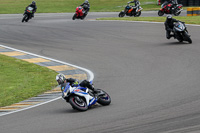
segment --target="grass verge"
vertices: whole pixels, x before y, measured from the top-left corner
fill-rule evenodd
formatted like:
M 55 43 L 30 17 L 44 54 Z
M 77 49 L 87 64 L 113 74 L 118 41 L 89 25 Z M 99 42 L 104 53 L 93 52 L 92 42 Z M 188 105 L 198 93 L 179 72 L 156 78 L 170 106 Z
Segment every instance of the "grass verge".
M 30 63 L 27 62 L 22 60 L 10 57 L 3 55 L 0 54 L 0 69 L 1 67 L 0 76 L 0 81 L 1 85 L 0 88 L 0 107 L 1 107 L 13 104 L 38 95 L 48 90 L 50 90 L 57 85 L 55 80 L 56 72 L 47 68 Z
M 84 0 L 35 0 L 38 8 L 37 13 L 54 13 L 71 12 L 75 12 L 75 9 L 76 7 L 84 2 Z M 89 0 L 91 7 L 91 12 L 120 12 L 126 5 L 129 0 Z M 27 6 L 33 1 L 31 0 L 0 0 L 0 14 L 12 14 L 23 13 L 26 6 Z M 142 6 L 144 10 L 157 10 L 161 7 L 156 4 L 156 0 L 140 0 L 141 6 Z
M 118 20 L 133 21 L 143 21 L 158 22 L 165 22 L 166 18 L 167 17 L 124 17 L 122 18 L 115 17 L 111 18 L 99 18 L 96 20 Z M 174 18 L 181 21 L 185 22 L 187 24 L 200 24 L 200 16 L 175 16 L 177 17 L 172 17 Z

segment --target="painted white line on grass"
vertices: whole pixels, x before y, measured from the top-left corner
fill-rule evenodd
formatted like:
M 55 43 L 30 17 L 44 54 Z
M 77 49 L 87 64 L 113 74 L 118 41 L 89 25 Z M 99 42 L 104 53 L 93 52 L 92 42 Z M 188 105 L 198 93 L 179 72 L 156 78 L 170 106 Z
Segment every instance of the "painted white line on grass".
M 49 60 L 63 64 L 78 68 L 79 69 L 80 69 L 88 73 L 89 77 L 89 79 L 87 80 L 92 81 L 94 79 L 94 75 L 93 72 L 85 68 L 84 68 L 71 64 L 61 61 L 50 58 L 35 54 L 20 50 L 13 48 L 3 45 L 0 44 L 0 47 L 2 47 L 16 51 L 28 54 L 29 55 L 31 55 L 35 56 Z M 10 114 L 18 112 L 29 109 L 45 104 L 59 99 L 63 97 L 59 97 L 54 99 L 38 104 L 25 108 L 17 110 L 2 114 L 0 116 L 4 116 Z

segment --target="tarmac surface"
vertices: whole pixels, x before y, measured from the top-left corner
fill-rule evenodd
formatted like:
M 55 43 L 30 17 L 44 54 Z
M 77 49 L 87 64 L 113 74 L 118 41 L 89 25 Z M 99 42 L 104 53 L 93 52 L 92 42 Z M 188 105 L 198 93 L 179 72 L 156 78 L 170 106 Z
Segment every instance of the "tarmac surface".
M 35 133 L 39 132 L 44 133 L 88 133 L 92 132 L 101 133 L 179 133 L 200 133 L 200 81 L 200 61 L 199 26 L 186 25 L 194 43 L 188 44 L 187 42 L 181 43 L 174 39 L 167 40 L 165 36 L 164 23 L 158 23 L 129 22 L 111 21 L 94 21 L 95 17 L 110 16 L 114 14 L 100 13 L 93 13 L 89 14 L 86 20 L 80 21 L 81 20 L 71 21 L 72 14 L 62 14 L 36 14 L 34 18 L 27 23 L 21 23 L 22 15 L 0 15 L 0 43 L 7 46 L 58 60 L 86 68 L 90 70 L 94 73 L 94 83 L 95 87 L 103 89 L 110 94 L 112 101 L 111 105 L 107 106 L 96 106 L 85 112 L 79 112 L 72 109 L 70 105 L 61 99 L 30 109 L 0 117 L 0 133 Z

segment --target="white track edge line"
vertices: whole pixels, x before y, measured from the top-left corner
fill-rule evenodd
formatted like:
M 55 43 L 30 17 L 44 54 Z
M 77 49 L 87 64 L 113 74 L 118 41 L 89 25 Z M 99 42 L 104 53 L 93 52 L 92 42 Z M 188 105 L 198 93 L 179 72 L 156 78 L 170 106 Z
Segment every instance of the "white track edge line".
M 94 79 L 94 75 L 93 72 L 85 68 L 80 67 L 72 64 L 57 60 L 50 58 L 35 54 L 20 50 L 13 48 L 3 45 L 0 44 L 0 47 L 2 47 L 16 51 L 28 54 L 29 55 L 31 55 L 46 59 L 56 62 L 67 65 L 74 67 L 75 67 L 82 70 L 87 72 L 89 75 L 89 81 L 92 81 Z M 41 105 L 54 101 L 59 99 L 63 97 L 59 97 L 45 102 L 43 102 L 39 104 L 34 105 L 30 107 L 25 108 L 10 112 L 2 114 L 0 116 L 4 116 L 10 114 L 18 112 L 25 110 L 27 110 Z
M 139 23 L 153 23 L 157 24 L 155 23 L 160 24 L 164 24 L 164 22 L 157 22 L 143 21 L 133 21 L 119 20 L 87 20 L 90 21 L 109 21 L 107 22 L 111 21 L 109 22 L 113 21 L 114 23 L 114 21 L 119 22 L 123 22 L 136 23 L 134 22 Z M 194 24 L 185 24 L 187 25 L 200 27 L 200 25 Z

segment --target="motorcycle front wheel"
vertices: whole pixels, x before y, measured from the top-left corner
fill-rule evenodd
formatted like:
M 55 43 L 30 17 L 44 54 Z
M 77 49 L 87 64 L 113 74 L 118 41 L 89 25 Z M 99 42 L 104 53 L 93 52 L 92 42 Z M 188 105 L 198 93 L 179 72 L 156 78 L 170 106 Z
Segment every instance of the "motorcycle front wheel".
M 22 20 L 22 23 L 26 20 L 28 16 L 26 15 L 28 14 L 25 14 Z
M 75 21 L 77 14 L 75 13 L 72 18 L 73 21 L 74 19 Z
M 160 10 L 158 12 L 158 16 L 163 16 L 164 14 L 164 12 Z
M 187 32 L 184 32 L 183 34 L 186 39 L 185 40 L 189 42 L 191 45 L 192 41 L 190 37 Z
M 135 17 L 139 17 L 141 15 L 141 11 L 140 11 L 136 13 L 135 16 Z
M 71 96 L 69 99 L 69 103 L 70 103 L 73 109 L 75 109 L 79 111 L 85 111 L 89 108 L 88 107 L 85 101 L 82 97 L 76 96 Z
M 124 12 L 120 12 L 118 16 L 120 17 L 124 17 L 125 15 L 125 13 Z
M 97 90 L 100 91 L 102 94 L 98 96 L 98 101 L 97 102 L 102 105 L 105 106 L 110 104 L 111 103 L 111 99 L 109 95 L 104 91 L 100 89 Z

